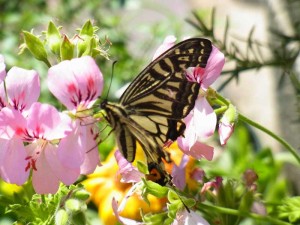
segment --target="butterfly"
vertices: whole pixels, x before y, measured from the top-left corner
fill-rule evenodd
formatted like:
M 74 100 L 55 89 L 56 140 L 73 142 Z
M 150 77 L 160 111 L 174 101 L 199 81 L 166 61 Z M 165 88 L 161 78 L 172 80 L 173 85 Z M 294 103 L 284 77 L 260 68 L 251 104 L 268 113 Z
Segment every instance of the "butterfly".
M 106 113 L 105 117 L 115 133 L 117 144 L 120 151 L 129 162 L 133 162 L 135 158 L 137 141 L 141 146 L 147 159 L 150 179 L 162 185 L 170 184 L 171 176 L 164 169 L 162 159 L 170 163 L 169 155 L 163 148 L 170 142 L 175 141 L 178 137 L 183 135 L 186 127 L 183 120 L 194 107 L 200 87 L 199 83 L 188 81 L 185 74 L 185 70 L 190 67 L 198 67 L 205 68 L 209 57 L 212 50 L 212 46 L 209 40 L 201 38 L 191 38 L 178 43 L 151 62 L 132 82 L 121 96 L 118 103 L 114 103 L 104 100 L 100 106 Z

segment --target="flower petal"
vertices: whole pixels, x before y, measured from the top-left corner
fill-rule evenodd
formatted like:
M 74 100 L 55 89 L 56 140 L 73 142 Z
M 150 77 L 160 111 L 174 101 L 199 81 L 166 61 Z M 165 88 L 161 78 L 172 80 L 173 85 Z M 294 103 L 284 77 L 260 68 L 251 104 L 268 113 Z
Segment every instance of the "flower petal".
M 202 138 L 206 138 L 212 136 L 215 130 L 217 119 L 215 112 L 206 99 L 206 98 L 201 97 L 196 100 L 195 105 L 193 118 L 190 124 L 191 128 L 195 129 L 197 136 L 198 137 Z
M 1 148 L 0 155 L 0 173 L 3 180 L 9 183 L 13 183 L 15 184 L 22 185 L 27 179 L 29 175 L 29 170 L 25 172 L 25 168 L 27 164 L 27 161 L 25 160 L 27 155 L 25 149 L 21 140 L 16 138 L 11 138 L 13 139 L 9 140 L 0 139 L 0 144 Z
M 20 138 L 24 137 L 24 132 L 25 134 L 27 124 L 26 120 L 20 111 L 19 111 L 5 107 L 0 112 L 0 137 L 4 139 L 10 139 L 14 136 L 16 135 L 20 137 Z
M 96 99 L 101 93 L 103 88 L 103 79 L 102 74 L 94 59 L 88 55 L 83 57 L 64 61 L 50 68 L 48 72 L 48 87 L 55 97 L 61 102 L 70 110 L 77 109 L 78 106 L 80 106 L 88 108 Z
M 188 155 L 184 154 L 182 157 L 181 161 L 179 166 L 178 167 L 175 163 L 172 170 L 172 177 L 173 177 L 172 181 L 173 183 L 178 189 L 183 190 L 186 184 L 185 168 L 187 164 L 189 159 Z
M 94 147 L 86 152 L 85 155 L 84 161 L 81 166 L 80 169 L 80 173 L 86 175 L 90 174 L 94 172 L 98 164 L 100 167 L 100 161 L 98 149 L 96 145 L 94 145 Z
M 52 145 L 48 145 L 46 150 L 45 148 L 44 150 L 47 162 L 49 164 L 49 168 L 47 169 L 51 169 L 56 177 L 64 183 L 64 184 L 69 185 L 75 182 L 79 176 L 80 174 L 80 169 L 78 168 L 70 168 L 61 163 L 59 159 L 58 161 L 57 151 L 57 149 L 56 147 Z
M 55 107 L 47 104 L 43 104 L 36 102 L 31 107 L 28 111 L 28 116 L 27 120 L 28 126 L 27 125 L 28 132 L 31 136 L 37 138 L 41 138 L 49 140 L 59 139 L 65 137 L 72 130 L 71 125 L 71 119 L 67 116 L 58 112 Z
M 46 157 L 45 151 L 41 151 L 39 157 L 36 161 L 36 166 L 37 170 L 33 170 L 32 177 L 32 183 L 35 191 L 39 194 L 50 194 L 48 193 L 54 194 L 56 193 L 59 187 L 59 180 L 57 176 L 55 175 L 50 166 Z M 30 145 L 26 146 L 30 152 L 29 148 L 34 148 L 34 146 Z M 49 144 L 49 149 L 46 150 L 48 150 L 53 147 Z
M 73 168 L 80 168 L 80 167 L 84 160 L 84 155 L 86 150 L 87 152 L 86 145 L 86 130 L 84 127 L 80 126 L 80 122 L 77 122 L 73 131 L 66 137 L 61 140 L 58 147 L 58 157 L 60 161 L 63 164 L 68 167 Z
M 33 102 L 36 102 L 40 94 L 40 85 L 39 76 L 37 72 L 33 70 L 27 70 L 17 67 L 12 67 L 8 72 L 5 82 L 6 82 L 7 93 L 9 100 L 10 105 L 14 108 L 20 111 L 26 110 L 30 107 Z
M 192 145 L 189 151 L 184 151 L 184 153 L 191 156 L 196 159 L 200 159 L 204 157 L 205 158 L 208 160 L 212 160 L 214 152 L 214 148 L 198 141 L 196 142 L 195 142 L 193 146 Z
M 172 47 L 173 47 L 176 41 L 176 38 L 177 37 L 169 35 L 171 36 L 167 36 L 164 40 L 163 44 L 159 46 L 154 55 L 152 60 L 154 60 L 163 53 Z
M 228 140 L 231 136 L 233 132 L 234 128 L 235 127 L 231 124 L 223 122 L 221 122 L 220 124 L 219 122 L 219 127 L 218 131 L 220 140 L 220 142 L 222 146 L 226 144 Z
M 119 171 L 118 171 L 121 175 L 122 177 L 121 182 L 128 183 L 137 182 L 141 181 L 141 177 L 145 176 L 140 172 L 138 171 L 136 167 L 135 167 L 125 159 L 119 150 L 117 150 L 114 154 L 119 167 Z
M 205 69 L 205 73 L 203 76 L 202 82 L 201 83 L 201 87 L 204 89 L 206 89 L 219 77 L 223 67 L 225 63 L 225 58 L 223 53 L 218 50 L 219 49 L 214 46 L 212 46 L 212 51 L 209 58 Z
M 171 224 L 174 225 L 209 225 L 209 223 L 199 214 L 194 211 L 187 212 L 189 211 L 185 210 L 184 210 L 177 213 L 175 221 Z
M 180 137 L 177 139 L 179 147 L 186 152 L 185 153 L 189 155 L 188 152 L 192 147 L 195 143 L 199 141 L 199 139 L 204 139 L 210 137 L 214 132 L 217 120 L 216 115 L 214 111 L 205 98 L 201 97 L 195 101 L 195 107 L 184 120 L 186 125 L 186 129 L 184 135 L 186 137 Z

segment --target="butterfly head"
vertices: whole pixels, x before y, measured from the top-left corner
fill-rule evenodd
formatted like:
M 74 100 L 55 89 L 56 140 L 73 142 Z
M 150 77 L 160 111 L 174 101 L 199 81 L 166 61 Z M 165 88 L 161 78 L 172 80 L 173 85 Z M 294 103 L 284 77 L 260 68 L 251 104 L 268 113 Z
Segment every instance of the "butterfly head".
M 107 104 L 108 102 L 106 98 L 105 100 L 103 100 L 100 104 L 100 108 L 102 109 L 106 109 L 107 108 Z

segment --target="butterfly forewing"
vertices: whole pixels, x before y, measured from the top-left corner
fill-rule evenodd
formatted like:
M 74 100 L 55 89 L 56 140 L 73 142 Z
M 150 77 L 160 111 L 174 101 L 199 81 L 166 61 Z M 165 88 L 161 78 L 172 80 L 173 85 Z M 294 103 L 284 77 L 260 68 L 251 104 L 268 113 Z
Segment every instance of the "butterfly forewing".
M 186 81 L 184 72 L 189 67 L 195 67 L 199 66 L 205 68 L 208 59 L 212 49 L 211 43 L 208 39 L 194 38 L 193 39 L 189 39 L 179 43 L 167 51 L 162 54 L 153 61 L 136 77 L 123 94 L 120 99 L 120 104 L 127 106 L 137 103 L 137 100 L 154 93 L 162 88 L 168 88 L 173 91 L 173 96 L 168 94 L 164 97 L 175 99 L 180 83 L 184 87 L 183 81 Z M 180 90 L 184 92 L 189 90 Z
M 101 107 L 106 110 L 107 114 L 106 118 L 115 131 L 119 149 L 127 160 L 131 162 L 134 160 L 136 149 L 136 141 L 138 141 L 142 147 L 147 158 L 148 165 L 158 168 L 159 171 L 164 171 L 162 168 L 161 158 L 168 160 L 168 154 L 162 149 L 168 140 L 176 140 L 185 131 L 185 125 L 182 120 L 193 108 L 199 92 L 200 84 L 187 81 L 185 74 L 185 70 L 190 67 L 200 67 L 205 68 L 207 61 L 212 50 L 212 46 L 209 40 L 198 38 L 193 38 L 181 42 L 165 52 L 148 65 L 134 80 L 129 86 L 120 98 L 119 104 L 106 102 L 101 103 Z M 160 175 L 167 177 L 165 173 Z

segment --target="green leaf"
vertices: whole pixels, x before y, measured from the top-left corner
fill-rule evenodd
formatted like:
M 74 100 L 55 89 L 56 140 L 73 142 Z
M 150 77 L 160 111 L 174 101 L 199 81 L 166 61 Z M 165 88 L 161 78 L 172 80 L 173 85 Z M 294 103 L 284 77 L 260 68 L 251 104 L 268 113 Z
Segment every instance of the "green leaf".
M 83 212 L 78 212 L 80 213 L 77 213 L 73 215 L 72 216 L 72 223 L 70 224 L 79 225 L 86 225 L 86 218 Z
M 143 178 L 144 186 L 145 184 L 143 192 L 145 195 L 150 194 L 151 194 L 159 198 L 165 197 L 167 194 L 169 189 L 166 187 L 160 185 L 156 183 L 151 181 L 147 181 L 144 179 Z
M 145 224 L 158 225 L 168 225 L 172 223 L 173 221 L 173 219 L 168 218 L 167 213 L 165 212 L 161 213 L 151 214 L 150 213 L 142 216 L 143 222 L 145 222 Z
M 283 204 L 282 205 L 277 207 L 278 217 L 282 219 L 286 219 L 287 218 L 291 223 L 295 223 L 296 221 L 300 221 L 300 198 L 299 196 L 297 197 L 293 197 L 285 199 Z
M 144 174 L 147 174 L 148 172 L 148 168 L 146 164 L 141 161 L 138 160 L 137 163 L 137 167 L 140 172 Z
M 167 204 L 168 212 L 168 217 L 174 220 L 176 217 L 177 212 L 180 210 L 181 210 L 182 206 L 183 205 L 181 201 L 176 201 L 178 202 L 174 202 L 171 204 Z
M 36 36 L 29 32 L 25 31 L 23 31 L 24 36 L 24 40 L 27 47 L 34 57 L 39 60 L 44 62 L 49 68 L 51 65 L 47 58 L 47 53 L 44 45 L 40 39 Z

